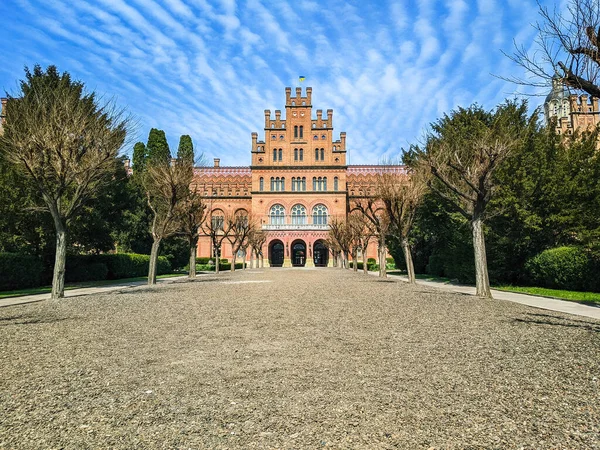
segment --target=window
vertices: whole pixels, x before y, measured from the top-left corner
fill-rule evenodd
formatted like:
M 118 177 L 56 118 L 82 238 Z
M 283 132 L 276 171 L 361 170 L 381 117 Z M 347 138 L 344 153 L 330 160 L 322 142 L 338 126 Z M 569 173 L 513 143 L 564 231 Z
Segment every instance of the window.
M 321 137 L 322 140 L 325 140 L 326 139 L 326 135 L 324 133 Z
M 302 161 L 303 161 L 303 148 L 300 148 L 299 151 L 299 160 Z
M 282 161 L 282 149 L 280 148 L 278 152 L 278 160 L 281 161 Z
M 313 177 L 313 191 L 317 191 L 317 181 L 316 177 Z
M 260 177 L 259 184 L 259 190 L 262 191 L 264 190 L 264 178 L 262 177 Z
M 273 161 L 277 161 L 277 150 L 275 149 L 273 149 Z
M 298 138 L 298 126 L 294 126 L 294 138 Z
M 334 177 L 334 182 L 333 189 L 334 191 L 338 191 L 338 177 Z
M 271 206 L 270 213 L 270 223 L 276 225 L 283 225 L 284 223 L 285 215 L 285 211 L 282 205 L 278 204 Z
M 313 140 L 318 140 L 318 135 L 314 135 Z
M 282 191 L 285 191 L 285 179 L 283 176 L 280 181 L 280 189 L 278 190 Z
M 326 191 L 327 191 L 327 177 L 324 177 L 323 180 L 323 189 L 321 190 Z
M 292 217 L 292 224 L 297 225 L 302 225 L 306 224 L 306 208 L 302 205 L 298 204 L 294 206 L 293 206 L 291 211 Z
M 324 205 L 320 204 L 314 206 L 312 213 L 313 213 L 313 224 L 322 225 L 326 225 L 327 223 L 328 214 L 327 209 Z
M 321 161 L 324 161 L 324 148 L 322 148 L 321 147 L 320 152 Z
M 223 230 L 224 216 L 223 216 L 221 211 L 217 211 L 219 212 L 215 212 L 211 219 L 212 229 L 215 230 Z
M 298 161 L 298 148 L 295 148 L 294 151 L 294 161 Z
M 270 182 L 270 191 L 275 191 L 275 181 L 274 177 L 271 177 Z
M 303 138 L 303 126 L 300 126 L 299 129 L 299 138 Z
M 294 177 L 292 177 L 291 185 L 292 191 L 296 191 L 296 178 Z
M 302 191 L 306 191 L 306 177 L 302 177 L 301 188 Z

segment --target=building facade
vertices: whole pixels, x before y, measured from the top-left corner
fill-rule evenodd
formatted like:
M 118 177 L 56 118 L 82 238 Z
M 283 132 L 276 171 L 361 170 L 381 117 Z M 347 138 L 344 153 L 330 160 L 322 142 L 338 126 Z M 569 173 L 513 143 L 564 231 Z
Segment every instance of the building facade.
M 374 194 L 377 175 L 383 171 L 406 175 L 405 166 L 385 166 L 373 165 L 347 166 L 346 132 L 341 132 L 336 140 L 333 125 L 333 110 L 328 109 L 325 114 L 319 108 L 313 116 L 312 99 L 312 88 L 307 87 L 304 96 L 300 87 L 293 93 L 289 86 L 285 91 L 285 112 L 265 110 L 264 139 L 259 139 L 258 133 L 252 133 L 251 162 L 250 167 L 221 167 L 217 158 L 213 167 L 200 167 L 195 169 L 194 185 L 207 198 L 208 220 L 238 214 L 248 214 L 268 236 L 263 248 L 266 266 L 331 266 L 332 259 L 325 242 L 328 237 L 329 225 L 332 218 L 345 218 L 352 208 L 353 201 Z M 213 257 L 215 252 L 209 236 L 201 236 L 198 245 L 198 257 Z M 229 258 L 233 257 L 231 244 L 224 240 L 220 257 Z M 374 243 L 366 256 L 376 258 L 378 248 Z
M 594 129 L 600 121 L 600 112 L 598 99 L 587 95 L 580 95 L 570 94 L 568 90 L 559 78 L 554 78 L 552 81 L 553 86 L 551 91 L 546 98 L 544 104 L 544 111 L 547 125 L 553 120 L 555 120 L 555 130 L 557 134 L 564 135 L 570 135 L 576 130 L 582 131 Z

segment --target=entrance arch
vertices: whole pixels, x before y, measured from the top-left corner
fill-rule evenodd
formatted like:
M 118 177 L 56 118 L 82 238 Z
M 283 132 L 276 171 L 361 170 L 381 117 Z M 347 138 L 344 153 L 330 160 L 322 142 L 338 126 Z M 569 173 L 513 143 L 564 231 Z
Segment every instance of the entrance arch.
M 273 240 L 269 246 L 269 265 L 272 267 L 282 267 L 284 260 L 284 244 L 279 240 Z
M 292 243 L 292 265 L 295 267 L 304 267 L 306 262 L 306 254 L 307 256 L 306 247 L 306 243 L 301 240 L 297 240 Z
M 326 267 L 328 264 L 329 250 L 321 240 L 319 240 L 314 243 L 313 250 L 313 255 L 314 263 L 315 267 Z

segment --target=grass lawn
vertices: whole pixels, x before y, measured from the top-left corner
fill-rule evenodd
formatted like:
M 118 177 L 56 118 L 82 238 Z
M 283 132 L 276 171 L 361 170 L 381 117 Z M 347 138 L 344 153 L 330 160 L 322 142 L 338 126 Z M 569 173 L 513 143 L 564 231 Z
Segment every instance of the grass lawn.
M 126 283 L 148 280 L 147 277 L 135 277 L 133 278 L 129 278 L 113 280 L 85 281 L 85 282 L 69 283 L 65 285 L 65 290 L 68 290 L 98 286 L 103 286 Z M 51 286 L 24 289 L 7 291 L 0 291 L 0 299 L 14 297 L 47 293 L 51 292 Z M 177 272 L 179 273 L 166 274 L 157 276 L 157 278 L 169 278 L 184 275 L 188 272 Z
M 510 292 L 522 293 L 539 296 L 548 297 L 596 305 L 600 305 L 600 293 L 572 291 L 564 290 L 522 286 L 501 285 L 499 286 L 492 286 L 493 289 Z M 452 279 L 426 274 L 416 274 L 416 278 L 420 280 L 441 282 L 444 283 L 450 283 Z M 388 274 L 397 276 L 402 275 L 406 275 L 406 272 L 398 270 L 393 271 L 388 271 Z

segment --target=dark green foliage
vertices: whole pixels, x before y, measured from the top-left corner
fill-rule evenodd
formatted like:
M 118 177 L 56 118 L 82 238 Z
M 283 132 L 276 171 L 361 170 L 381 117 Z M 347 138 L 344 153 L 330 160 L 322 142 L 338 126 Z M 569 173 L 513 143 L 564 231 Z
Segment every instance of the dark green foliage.
M 191 166 L 195 165 L 194 164 L 194 150 L 192 140 L 189 135 L 182 135 L 180 138 L 177 154 L 177 159 Z
M 187 242 L 180 237 L 172 236 L 172 237 L 165 239 L 161 242 L 160 255 L 161 255 L 167 258 L 173 270 L 181 269 L 189 264 L 189 247 Z
M 526 263 L 525 267 L 530 278 L 531 283 L 536 286 L 569 290 L 598 291 L 600 286 L 596 279 L 597 275 L 593 273 L 593 261 L 589 253 L 580 247 L 565 246 L 546 250 L 532 258 Z
M 374 264 L 378 261 L 374 258 L 368 258 L 367 260 L 367 264 Z
M 42 261 L 39 257 L 26 255 L 22 255 L 11 253 L 0 253 L 0 290 L 7 290 L 20 289 L 39 286 L 41 282 L 41 278 L 43 267 Z
M 209 261 L 213 261 L 213 265 L 214 263 L 214 258 L 206 257 L 197 257 L 196 259 L 196 263 L 200 265 L 205 265 L 209 264 Z
M 148 271 L 150 256 L 138 254 L 106 254 L 102 255 L 98 255 L 93 260 L 104 262 L 108 268 L 108 279 L 114 279 L 129 278 L 146 276 Z M 157 274 L 163 274 L 170 273 L 171 269 L 169 261 L 164 257 L 158 257 L 158 263 Z
M 169 163 L 171 155 L 166 136 L 164 131 L 153 128 L 150 131 L 147 144 L 147 164 Z
M 134 145 L 133 150 L 132 162 L 133 164 L 133 172 L 136 176 L 143 173 L 145 169 L 146 161 L 148 154 L 148 150 L 143 142 L 138 142 Z
M 107 279 L 108 272 L 108 268 L 105 263 L 97 262 L 75 263 L 67 256 L 67 270 L 66 268 L 65 278 L 67 282 L 99 281 Z
M 196 270 L 199 271 L 215 271 L 215 264 L 197 264 L 196 266 Z M 220 262 L 219 266 L 219 270 L 224 271 L 231 270 L 231 263 L 227 262 Z M 235 264 L 235 268 L 238 269 L 242 269 L 242 263 L 240 262 Z

